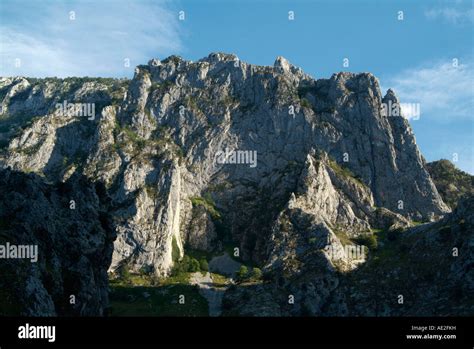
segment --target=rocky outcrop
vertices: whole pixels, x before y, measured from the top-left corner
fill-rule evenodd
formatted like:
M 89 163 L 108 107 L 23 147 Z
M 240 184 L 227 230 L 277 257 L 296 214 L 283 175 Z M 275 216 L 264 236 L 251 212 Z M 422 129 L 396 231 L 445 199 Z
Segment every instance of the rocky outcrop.
M 111 267 L 112 272 L 123 266 L 133 271 L 146 270 L 160 276 L 168 274 L 173 264 L 173 249 L 180 258 L 187 243 L 196 248 L 211 250 L 221 245 L 214 240 L 231 241 L 238 245 L 243 259 L 265 264 L 277 256 L 277 248 L 268 241 L 282 239 L 276 228 L 284 219 L 297 220 L 303 217 L 314 230 L 317 245 L 328 239 L 337 244 L 337 231 L 351 238 L 369 235 L 377 223 L 374 207 L 382 207 L 405 220 L 434 220 L 449 212 L 427 172 L 408 122 L 401 116 L 387 116 L 380 112 L 382 103 L 398 100 L 391 90 L 383 97 L 377 79 L 371 74 L 338 73 L 327 79 L 314 79 L 280 56 L 271 67 L 254 66 L 241 61 L 234 55 L 214 53 L 196 62 L 187 61 L 175 56 L 138 66 L 132 81 L 105 79 L 46 79 L 4 78 L 0 80 L 3 116 L 0 128 L 4 146 L 0 159 L 2 166 L 41 174 L 54 183 L 62 183 L 75 174 L 85 175 L 91 182 L 104 182 L 111 201 L 112 230 L 117 234 Z M 93 118 L 75 113 L 57 114 L 57 104 L 66 101 L 83 104 L 94 103 L 96 113 Z M 191 199 L 209 196 L 214 203 L 196 211 Z M 289 240 L 302 238 L 290 234 Z
M 0 260 L 1 277 L 0 281 L 1 299 L 0 314 L 5 315 L 46 316 L 64 315 L 97 316 L 105 315 L 108 307 L 108 281 L 107 270 L 112 257 L 114 233 L 109 214 L 109 199 L 102 183 L 91 183 L 84 177 L 77 174 L 62 183 L 50 184 L 44 178 L 32 173 L 28 174 L 6 169 L 0 171 L 0 189 L 2 193 L 0 200 L 0 246 L 36 246 L 37 251 L 36 258 L 9 258 Z
M 193 214 L 186 239 L 187 246 L 193 249 L 203 251 L 212 251 L 216 249 L 218 241 L 215 225 L 211 216 L 207 211 L 205 207 L 201 205 L 194 207 Z
M 461 200 L 455 211 L 437 222 L 424 224 L 406 229 L 381 232 L 377 235 L 378 246 L 371 246 L 366 261 L 354 268 L 339 268 L 337 273 L 333 267 L 338 267 L 337 260 L 325 252 L 324 246 L 339 244 L 326 226 L 312 226 L 308 229 L 305 221 L 290 220 L 288 232 L 279 234 L 289 247 L 274 250 L 278 255 L 274 267 L 267 270 L 266 282 L 257 285 L 247 284 L 232 286 L 224 296 L 224 315 L 236 315 L 259 316 L 263 313 L 269 316 L 418 316 L 472 316 L 474 312 L 471 297 L 474 287 L 474 214 L 474 197 Z M 317 239 L 310 242 L 296 231 L 303 228 L 304 232 L 313 231 Z

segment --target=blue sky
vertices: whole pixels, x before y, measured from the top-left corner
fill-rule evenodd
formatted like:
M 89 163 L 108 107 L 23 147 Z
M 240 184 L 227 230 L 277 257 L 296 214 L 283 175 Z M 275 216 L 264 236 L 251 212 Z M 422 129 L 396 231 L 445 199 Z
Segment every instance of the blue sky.
M 371 72 L 378 77 L 383 88 L 393 88 L 404 103 L 420 103 L 421 119 L 410 121 L 422 152 L 428 161 L 444 158 L 457 161 L 456 165 L 467 172 L 474 173 L 474 117 L 473 113 L 474 79 L 473 31 L 474 15 L 473 1 L 391 1 L 363 0 L 359 1 L 245 0 L 124 1 L 120 0 L 97 1 L 71 0 L 67 1 L 1 0 L 0 5 L 0 76 L 20 75 L 40 77 L 47 76 L 89 76 L 132 77 L 134 66 L 145 63 L 152 57 L 163 58 L 176 53 L 187 59 L 196 60 L 216 51 L 235 53 L 245 62 L 270 66 L 278 55 L 283 56 L 316 78 L 326 78 L 339 71 Z M 294 11 L 295 18 L 292 22 L 288 20 L 288 11 Z M 180 21 L 178 17 L 181 10 L 185 12 L 185 21 Z M 343 67 L 343 58 L 349 58 L 349 67 Z M 403 11 L 403 20 L 398 20 L 399 11 Z M 124 65 L 126 59 L 130 60 L 130 68 Z M 15 66 L 16 58 L 20 59 L 20 66 Z M 457 59 L 457 66 L 453 66 L 453 59 Z

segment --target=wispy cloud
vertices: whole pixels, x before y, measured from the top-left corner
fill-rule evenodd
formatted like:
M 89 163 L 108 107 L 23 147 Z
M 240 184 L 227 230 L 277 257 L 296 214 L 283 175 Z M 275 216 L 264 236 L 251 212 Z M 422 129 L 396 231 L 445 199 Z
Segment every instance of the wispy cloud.
M 421 111 L 422 117 L 427 117 L 439 120 L 444 119 L 454 120 L 456 119 L 460 120 L 473 119 L 474 77 L 474 65 L 472 59 L 464 62 L 461 58 L 456 65 L 453 61 L 440 61 L 429 64 L 424 64 L 415 68 L 407 69 L 392 77 L 386 80 L 384 84 L 394 89 L 399 98 L 402 103 L 419 103 L 421 107 Z
M 474 10 L 472 6 L 468 8 L 461 8 L 461 2 L 459 2 L 458 7 L 446 7 L 432 8 L 425 11 L 425 16 L 429 19 L 433 20 L 440 19 L 452 24 L 474 23 Z
M 132 76 L 134 66 L 145 63 L 153 57 L 161 57 L 180 52 L 182 48 L 181 39 L 181 32 L 176 11 L 169 7 L 169 3 L 161 1 L 77 1 L 13 1 L 7 0 L 1 5 L 0 43 L 0 76 L 20 75 L 41 77 L 46 76 Z M 15 67 L 15 59 L 21 60 L 21 67 Z M 130 59 L 130 67 L 125 66 L 125 59 Z M 71 11 L 74 11 L 75 20 L 71 20 Z

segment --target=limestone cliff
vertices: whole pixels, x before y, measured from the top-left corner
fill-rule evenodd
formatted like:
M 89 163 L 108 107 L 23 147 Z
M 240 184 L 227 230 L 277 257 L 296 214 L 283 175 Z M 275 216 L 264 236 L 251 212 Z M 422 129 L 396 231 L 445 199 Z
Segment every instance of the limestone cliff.
M 106 207 L 107 226 L 101 228 L 101 249 L 108 252 L 114 235 L 112 258 L 101 260 L 97 273 L 103 276 L 107 267 L 112 274 L 121 268 L 165 277 L 188 247 L 212 252 L 231 242 L 240 248 L 242 259 L 262 266 L 278 287 L 286 288 L 287 280 L 313 276 L 305 311 L 318 315 L 337 294 L 344 296 L 337 273 L 355 271 L 369 256 L 367 249 L 355 259 L 345 246 L 368 245 L 376 232 L 410 229 L 414 221 L 437 221 L 450 211 L 441 198 L 426 168 L 408 121 L 400 115 L 387 115 L 381 112 L 383 103 L 399 103 L 392 90 L 382 95 L 377 79 L 369 73 L 336 73 L 328 79 L 315 79 L 279 56 L 273 66 L 257 66 L 240 61 L 234 54 L 213 53 L 194 63 L 173 55 L 162 61 L 155 59 L 137 67 L 133 79 L 73 78 L 62 79 L 0 78 L 0 165 L 6 172 L 35 174 L 39 186 L 61 186 L 81 178 L 89 186 L 100 185 L 108 199 Z M 54 314 L 54 294 L 46 292 L 41 314 Z M 63 211 L 53 202 L 37 210 Z M 78 313 L 102 313 L 101 307 L 92 308 Z M 76 253 L 89 252 L 89 247 L 78 244 Z M 330 310 L 340 315 L 351 310 Z

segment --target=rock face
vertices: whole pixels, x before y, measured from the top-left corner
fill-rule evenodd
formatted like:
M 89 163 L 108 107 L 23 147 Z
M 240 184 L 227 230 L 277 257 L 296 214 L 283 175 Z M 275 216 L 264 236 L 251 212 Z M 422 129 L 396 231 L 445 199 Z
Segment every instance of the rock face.
M 161 276 L 170 272 L 174 258 L 181 258 L 185 246 L 211 251 L 225 241 L 231 241 L 239 246 L 242 259 L 297 274 L 299 265 L 290 261 L 306 254 L 327 255 L 325 260 L 314 259 L 317 266 L 330 271 L 338 262 L 343 270 L 352 270 L 358 263 L 348 259 L 340 240 L 368 238 L 382 225 L 408 226 L 410 220 L 434 220 L 449 212 L 431 179 L 407 121 L 401 116 L 386 116 L 381 111 L 382 103 L 399 102 L 391 89 L 383 97 L 376 78 L 370 74 L 337 73 L 328 79 L 314 79 L 280 56 L 273 67 L 256 66 L 242 62 L 233 54 L 214 53 L 194 63 L 173 55 L 162 61 L 156 59 L 137 67 L 133 80 L 90 79 L 40 80 L 20 78 L 1 78 L 0 85 L 2 104 L 1 138 L 3 142 L 1 165 L 17 171 L 39 173 L 53 183 L 67 182 L 74 175 L 84 175 L 91 183 L 103 183 L 111 200 L 109 212 L 116 237 L 110 271 L 125 267 L 133 271 L 146 270 Z M 66 101 L 87 105 L 94 102 L 95 115 L 80 115 L 76 112 L 59 113 L 57 104 Z M 316 311 L 329 296 L 330 288 L 312 309 Z M 333 276 L 328 276 L 327 284 L 336 287 Z M 330 242 L 335 251 L 321 251 Z M 307 252 L 303 240 L 312 244 Z
M 4 315 L 46 316 L 63 315 L 100 316 L 105 314 L 108 303 L 108 282 L 107 269 L 110 264 L 112 254 L 114 234 L 108 213 L 108 199 L 105 189 L 100 183 L 94 184 L 78 173 L 66 181 L 52 185 L 36 174 L 27 174 L 9 170 L 0 170 L 0 221 L 1 227 L 0 244 L 4 246 L 11 245 L 37 246 L 37 261 L 26 259 L 1 259 L 0 264 L 1 275 L 0 286 L 2 294 L 0 313 Z
M 336 258 L 325 253 L 328 249 L 322 249 L 322 245 L 341 247 L 324 225 L 313 225 L 305 231 L 313 231 L 317 234 L 319 246 L 315 247 L 302 236 L 294 232 L 305 226 L 295 219 L 291 221 L 292 228 L 283 236 L 292 248 L 277 250 L 281 263 L 268 270 L 272 273 L 265 284 L 231 287 L 225 295 L 223 302 L 227 315 L 238 314 L 250 316 L 298 316 L 302 315 L 325 316 L 472 316 L 474 309 L 471 298 L 474 290 L 474 197 L 469 197 L 459 202 L 455 211 L 437 222 L 425 224 L 403 230 L 397 230 L 380 233 L 378 237 L 378 246 L 369 250 L 369 258 L 357 268 L 347 268 L 347 264 L 340 264 L 347 256 L 341 255 Z

